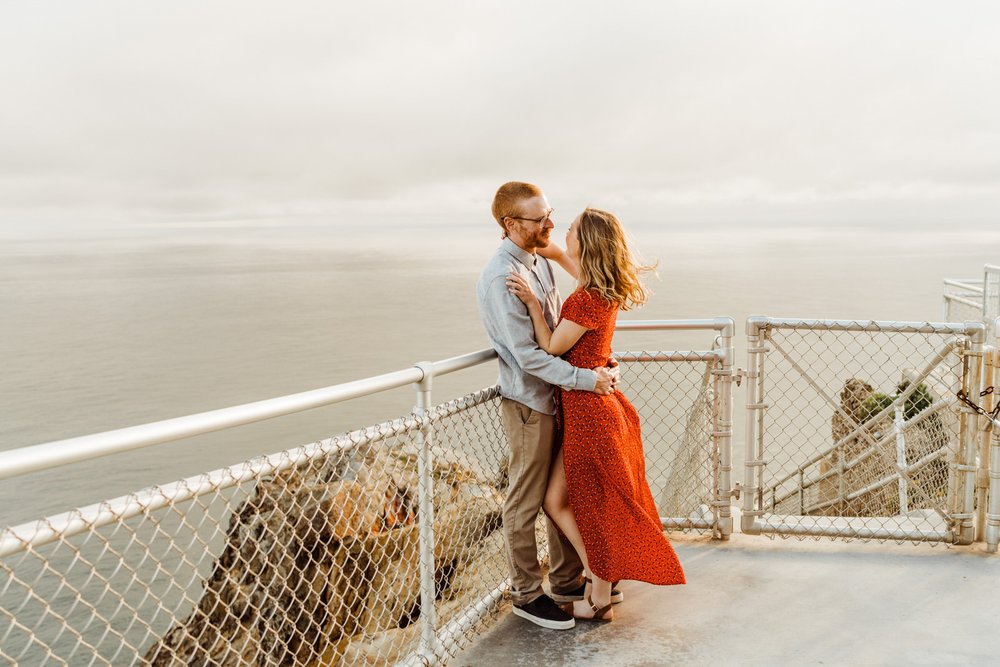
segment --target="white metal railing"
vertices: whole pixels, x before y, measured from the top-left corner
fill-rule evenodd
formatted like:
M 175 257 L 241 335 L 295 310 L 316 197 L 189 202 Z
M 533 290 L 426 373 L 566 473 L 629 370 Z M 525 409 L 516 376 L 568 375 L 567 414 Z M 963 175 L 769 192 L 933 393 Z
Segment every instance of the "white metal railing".
M 237 406 L 90 435 L 0 452 L 0 479 L 11 477 L 209 433 L 338 403 L 421 382 L 426 374 L 442 375 L 469 368 L 495 358 L 496 354 L 491 348 L 433 363 L 342 384 Z
M 953 279 L 945 279 L 943 283 L 944 319 L 951 322 L 972 320 L 981 321 L 990 329 L 997 318 L 1000 318 L 1000 265 L 985 264 L 981 278 Z
M 984 289 L 984 317 L 988 323 L 993 323 L 1000 318 L 1000 265 L 986 264 L 984 267 L 984 277 L 983 281 Z M 998 331 L 994 328 L 994 332 Z
M 493 360 L 495 352 L 486 350 L 367 379 L 236 407 L 0 453 L 0 479 L 172 441 L 349 400 L 413 383 L 417 392 L 416 409 L 400 419 L 0 531 L 0 567 L 8 577 L 0 586 L 0 658 L 23 663 L 213 662 L 252 663 L 257 659 L 303 665 L 324 656 L 315 653 L 321 634 L 338 645 L 339 660 L 403 660 L 423 664 L 446 661 L 492 613 L 507 587 L 505 569 L 496 560 L 497 483 L 492 479 L 503 450 L 495 387 L 434 407 L 431 394 L 433 378 Z M 690 458 L 694 492 L 675 508 L 661 506 L 664 528 L 710 530 L 723 539 L 731 533 L 731 476 L 733 321 L 727 317 L 708 320 L 619 322 L 618 331 L 704 331 L 718 337 L 712 350 L 701 352 L 618 352 L 627 388 L 643 419 L 650 482 L 672 484 L 677 460 Z M 370 591 L 403 590 L 406 580 L 379 589 L 385 578 L 411 572 L 419 582 L 418 611 L 408 611 Z M 239 624 L 226 607 L 246 609 L 263 631 L 252 641 L 232 628 Z M 363 574 L 314 590 L 323 577 L 342 576 L 350 564 Z M 234 581 L 252 571 L 252 585 Z M 364 642 L 345 639 L 353 629 Z M 390 615 L 403 613 L 396 630 Z M 708 514 L 694 510 L 699 502 L 708 507 Z M 705 412 L 704 425 L 691 416 Z M 319 613 L 320 602 L 333 610 Z
M 415 410 L 399 419 L 0 531 L 0 659 L 16 664 L 184 664 L 445 663 L 491 619 L 509 586 L 498 527 L 505 443 L 498 415 L 496 386 L 436 406 L 432 400 L 433 378 L 494 360 L 493 350 L 480 351 L 359 381 L 187 417 L 0 453 L 0 479 L 345 401 L 412 384 L 417 394 Z M 714 338 L 704 351 L 618 351 L 625 390 L 641 415 L 648 476 L 667 530 L 701 530 L 725 540 L 732 531 L 731 499 L 742 493 L 744 533 L 965 543 L 983 538 L 992 553 L 1000 541 L 1000 432 L 969 408 L 956 409 L 955 391 L 974 397 L 997 378 L 998 352 L 985 344 L 983 324 L 786 319 L 755 317 L 747 321 L 747 370 L 734 370 L 732 319 L 619 322 L 618 331 L 702 331 Z M 732 488 L 733 385 L 746 376 L 746 446 L 743 484 Z M 981 404 L 989 412 L 997 397 L 986 393 Z

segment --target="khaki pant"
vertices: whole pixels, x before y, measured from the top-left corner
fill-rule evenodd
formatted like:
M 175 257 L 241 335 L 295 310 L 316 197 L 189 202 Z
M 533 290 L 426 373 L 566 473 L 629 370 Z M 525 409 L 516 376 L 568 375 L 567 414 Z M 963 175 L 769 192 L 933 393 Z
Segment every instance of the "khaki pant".
M 507 556 L 512 582 L 511 600 L 516 605 L 527 604 L 542 595 L 542 573 L 538 559 L 535 535 L 535 523 L 545 495 L 551 464 L 557 450 L 554 416 L 543 414 L 515 401 L 504 398 L 501 402 L 501 416 L 510 447 L 509 484 L 503 510 L 503 526 Z M 566 591 L 577 587 L 583 567 L 580 558 L 570 543 L 546 517 L 550 562 L 549 580 L 553 591 Z

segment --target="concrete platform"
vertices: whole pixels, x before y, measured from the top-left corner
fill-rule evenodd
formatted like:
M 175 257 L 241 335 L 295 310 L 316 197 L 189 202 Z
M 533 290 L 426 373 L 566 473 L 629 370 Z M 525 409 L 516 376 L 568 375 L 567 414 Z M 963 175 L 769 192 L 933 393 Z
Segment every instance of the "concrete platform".
M 986 554 L 981 543 L 967 548 L 944 545 L 782 540 L 736 534 L 727 542 L 716 542 L 706 537 L 672 537 L 689 582 L 680 587 L 658 587 L 635 582 L 622 582 L 625 602 L 615 607 L 615 621 L 607 623 L 580 622 L 570 631 L 544 630 L 509 613 L 509 606 L 495 626 L 449 664 L 472 667 L 596 666 L 728 665 L 1000 665 L 1000 555 Z

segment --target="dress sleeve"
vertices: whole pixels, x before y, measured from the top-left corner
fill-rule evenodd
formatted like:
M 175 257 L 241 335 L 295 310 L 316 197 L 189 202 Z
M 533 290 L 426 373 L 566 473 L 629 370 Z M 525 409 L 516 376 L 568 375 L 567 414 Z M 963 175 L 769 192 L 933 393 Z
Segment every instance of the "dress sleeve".
M 574 322 L 588 329 L 594 329 L 601 325 L 603 312 L 609 307 L 604 300 L 591 292 L 577 289 L 566 299 L 561 312 L 561 318 Z

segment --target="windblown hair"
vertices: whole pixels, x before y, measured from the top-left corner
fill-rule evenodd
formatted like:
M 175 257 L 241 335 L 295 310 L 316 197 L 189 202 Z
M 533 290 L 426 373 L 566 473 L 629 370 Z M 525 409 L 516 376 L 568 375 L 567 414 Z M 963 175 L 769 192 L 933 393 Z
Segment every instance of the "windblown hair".
M 656 265 L 645 265 L 638 262 L 631 252 L 621 223 L 613 213 L 588 207 L 581 215 L 577 229 L 580 256 L 579 279 L 581 287 L 595 291 L 604 299 L 618 306 L 621 311 L 645 304 L 652 292 L 640 280 L 640 274 L 655 269 Z
M 492 205 L 492 214 L 506 235 L 506 227 L 503 222 L 504 218 L 517 216 L 522 212 L 519 207 L 523 200 L 542 195 L 542 191 L 538 186 L 528 183 L 512 181 L 500 186 L 494 197 Z

